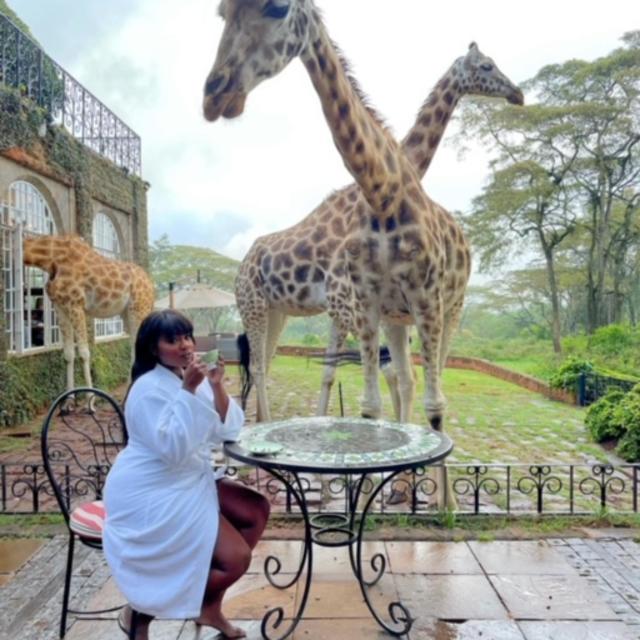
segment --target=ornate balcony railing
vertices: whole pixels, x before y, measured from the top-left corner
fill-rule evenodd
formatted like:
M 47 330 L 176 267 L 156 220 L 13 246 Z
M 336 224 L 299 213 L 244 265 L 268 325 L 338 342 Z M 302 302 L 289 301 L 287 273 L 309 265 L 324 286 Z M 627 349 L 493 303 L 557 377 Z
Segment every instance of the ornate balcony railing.
M 0 12 L 0 83 L 17 89 L 47 112 L 52 123 L 62 126 L 89 148 L 135 175 L 141 175 L 141 142 L 139 136 L 64 69 L 47 55 L 40 47 L 4 15 Z
M 611 513 L 626 514 L 638 513 L 640 465 L 615 465 L 596 463 L 590 465 L 542 464 L 446 464 L 449 479 L 448 488 L 453 492 L 458 506 L 456 513 L 460 515 L 591 515 L 604 509 Z M 42 463 L 0 464 L 0 513 L 17 514 L 56 513 L 58 509 Z M 409 499 L 402 504 L 388 505 L 385 498 L 376 505 L 373 513 L 426 515 L 438 513 L 435 498 L 438 488 L 436 474 L 430 469 L 396 477 L 389 489 L 406 490 Z M 319 512 L 346 512 L 351 479 L 344 476 L 315 476 L 307 473 L 301 480 L 311 505 Z M 282 483 L 266 473 L 251 467 L 228 466 L 226 474 L 268 496 L 273 504 L 273 511 L 285 514 L 295 512 L 294 502 Z M 75 486 L 69 481 L 67 488 L 70 498 L 77 494 L 88 500 L 100 497 L 87 494 L 87 482 Z

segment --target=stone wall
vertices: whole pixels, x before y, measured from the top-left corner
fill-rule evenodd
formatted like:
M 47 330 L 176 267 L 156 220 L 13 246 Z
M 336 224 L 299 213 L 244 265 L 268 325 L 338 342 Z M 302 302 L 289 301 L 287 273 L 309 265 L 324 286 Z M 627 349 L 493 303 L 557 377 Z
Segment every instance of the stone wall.
M 477 358 L 454 356 L 448 356 L 446 366 L 450 368 L 467 369 L 485 373 L 527 389 L 541 394 L 551 399 L 573 405 L 577 404 L 576 394 L 560 389 L 552 388 L 545 382 L 535 378 L 500 366 L 485 360 Z M 309 356 L 322 353 L 323 349 L 319 347 L 295 346 L 282 345 L 277 347 L 277 353 L 281 355 L 296 356 Z M 421 365 L 421 357 L 417 354 L 413 354 L 413 362 L 417 365 Z

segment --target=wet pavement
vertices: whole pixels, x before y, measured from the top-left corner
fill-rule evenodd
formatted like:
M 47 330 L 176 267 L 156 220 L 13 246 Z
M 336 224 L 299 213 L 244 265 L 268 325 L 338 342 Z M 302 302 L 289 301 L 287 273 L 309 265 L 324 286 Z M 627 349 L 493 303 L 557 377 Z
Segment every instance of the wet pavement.
M 516 541 L 469 542 L 367 541 L 364 551 L 367 559 L 380 552 L 387 560 L 387 573 L 369 592 L 383 618 L 389 602 L 400 599 L 415 619 L 408 640 L 640 640 L 640 549 L 635 541 L 605 532 L 598 537 Z M 57 637 L 67 538 L 61 535 L 47 540 L 0 540 L 0 638 L 4 640 L 52 640 Z M 348 640 L 389 638 L 372 619 L 352 574 L 346 549 L 314 548 L 314 579 L 303 619 L 292 636 L 293 640 Z M 247 630 L 249 639 L 260 639 L 260 619 L 269 608 L 281 605 L 289 618 L 301 597 L 301 585 L 282 591 L 270 586 L 261 571 L 267 555 L 276 555 L 282 562 L 282 574 L 292 574 L 297 566 L 302 542 L 291 540 L 267 540 L 258 545 L 249 573 L 226 594 L 225 609 L 227 615 Z M 81 547 L 77 552 L 72 605 L 82 609 L 115 606 L 122 601 L 100 553 Z M 71 618 L 67 640 L 124 638 L 111 614 L 98 619 L 82 620 Z M 194 624 L 187 621 L 153 622 L 151 637 L 155 640 L 190 640 L 196 637 Z M 201 640 L 212 640 L 218 635 L 212 629 L 201 634 Z

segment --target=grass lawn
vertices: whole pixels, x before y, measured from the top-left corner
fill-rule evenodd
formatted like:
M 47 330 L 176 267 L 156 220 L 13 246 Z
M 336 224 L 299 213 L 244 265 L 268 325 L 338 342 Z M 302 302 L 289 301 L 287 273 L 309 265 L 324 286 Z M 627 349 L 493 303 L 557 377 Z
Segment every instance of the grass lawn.
M 468 462 L 499 463 L 530 462 L 581 463 L 607 460 L 606 454 L 600 446 L 590 441 L 584 422 L 584 409 L 552 401 L 507 382 L 479 373 L 465 370 L 447 369 L 444 375 L 444 391 L 448 401 L 445 429 L 454 441 L 455 449 L 448 462 Z M 279 356 L 274 361 L 269 384 L 269 395 L 274 419 L 313 415 L 317 404 L 322 368 L 317 363 L 298 357 Z M 329 408 L 332 415 L 339 415 L 339 406 L 337 382 L 341 382 L 346 415 L 359 415 L 359 405 L 363 387 L 361 368 L 348 365 L 339 368 Z M 419 424 L 427 423 L 422 406 L 423 382 L 420 373 L 412 421 Z M 384 417 L 392 418 L 393 414 L 385 383 L 381 375 L 380 383 L 384 402 Z

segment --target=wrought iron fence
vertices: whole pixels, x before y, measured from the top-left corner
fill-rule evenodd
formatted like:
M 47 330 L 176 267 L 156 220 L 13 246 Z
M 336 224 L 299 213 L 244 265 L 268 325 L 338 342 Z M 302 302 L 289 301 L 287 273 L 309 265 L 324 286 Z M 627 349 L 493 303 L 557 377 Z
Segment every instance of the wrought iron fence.
M 141 138 L 72 76 L 51 58 L 31 39 L 4 15 L 0 12 L 0 83 L 15 88 L 46 111 L 52 123 L 62 126 L 89 148 L 135 175 L 141 175 Z
M 579 406 L 586 406 L 591 404 L 607 393 L 610 389 L 618 389 L 625 392 L 630 391 L 638 382 L 592 373 L 581 373 L 578 378 L 577 385 L 577 397 Z
M 448 482 L 443 490 L 452 492 L 457 504 L 456 513 L 460 515 L 589 515 L 606 508 L 610 513 L 627 514 L 638 513 L 640 465 L 582 464 L 552 464 L 446 464 Z M 0 513 L 16 514 L 57 513 L 58 508 L 41 463 L 0 464 L 1 496 Z M 398 490 L 406 494 L 408 500 L 399 504 L 389 505 L 385 494 L 372 512 L 379 514 L 427 514 L 439 512 L 436 497 L 438 493 L 436 466 L 399 476 L 392 482 L 389 491 Z M 343 476 L 317 476 L 306 474 L 301 478 L 310 507 L 320 513 L 345 513 L 347 509 L 350 488 L 356 479 Z M 282 483 L 266 473 L 252 467 L 228 466 L 226 474 L 267 495 L 273 505 L 273 511 L 285 514 L 295 512 L 294 502 Z M 89 500 L 99 497 L 87 495 L 83 485 L 83 498 Z M 370 481 L 377 482 L 383 479 L 372 476 Z

